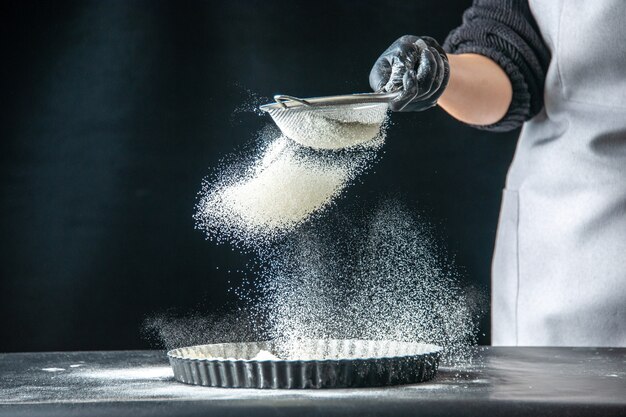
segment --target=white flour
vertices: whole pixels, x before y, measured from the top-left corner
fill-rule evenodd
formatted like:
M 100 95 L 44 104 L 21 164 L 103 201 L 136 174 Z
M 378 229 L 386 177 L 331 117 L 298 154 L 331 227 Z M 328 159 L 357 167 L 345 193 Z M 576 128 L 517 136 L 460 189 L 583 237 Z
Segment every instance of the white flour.
M 280 110 L 273 112 L 275 120 L 284 134 L 302 145 L 318 149 L 343 149 L 357 146 L 374 147 L 378 145 L 376 138 L 387 116 L 387 104 L 368 104 L 357 106 L 341 106 L 328 109 L 320 109 L 297 111 L 288 110 L 284 113 Z
M 280 360 L 280 358 L 272 353 L 266 350 L 260 350 L 259 353 L 252 358 L 254 360 L 260 361 L 269 360 Z
M 475 320 L 480 297 L 471 296 L 460 288 L 457 277 L 423 223 L 396 202 L 386 202 L 375 213 L 365 214 L 362 209 L 357 213 L 325 213 L 312 223 L 309 219 L 329 206 L 376 158 L 385 136 L 384 128 L 377 139 L 365 146 L 340 151 L 316 150 L 304 147 L 274 131 L 266 131 L 256 155 L 249 161 L 222 167 L 217 178 L 204 183 L 196 214 L 197 227 L 206 231 L 209 238 L 255 249 L 260 270 L 253 271 L 252 288 L 240 288 L 235 291 L 248 305 L 244 311 L 251 314 L 258 340 L 280 340 L 284 343 L 274 352 L 259 352 L 264 357 L 298 358 L 303 355 L 298 339 L 356 339 L 422 342 L 443 346 L 448 357 L 458 359 L 469 356 L 476 334 Z M 337 124 L 321 118 L 315 121 L 304 122 L 298 127 L 308 133 L 327 137 L 330 144 L 348 145 L 356 137 L 341 131 Z M 212 343 L 218 332 L 208 331 L 205 343 Z M 359 122 L 353 124 L 355 136 L 359 129 L 370 129 Z M 216 338 L 233 340 L 220 333 Z
M 81 378 L 97 379 L 120 380 L 128 380 L 155 379 L 169 379 L 173 378 L 173 372 L 170 366 L 147 366 L 145 367 L 111 368 L 106 369 L 88 370 L 75 375 Z
M 304 223 L 314 214 L 329 206 L 356 177 L 369 167 L 376 156 L 377 147 L 339 152 L 329 151 L 320 152 L 305 148 L 282 136 L 272 133 L 264 135 L 261 149 L 252 161 L 224 168 L 218 180 L 205 182 L 195 217 L 198 227 L 206 231 L 209 238 L 255 247 L 272 241 Z M 379 145 L 383 139 L 381 135 Z
M 346 215 L 303 229 L 266 255 L 267 262 L 255 285 L 261 289 L 261 296 L 256 305 L 258 316 L 264 319 L 267 326 L 264 330 L 270 339 L 283 340 L 282 347 L 278 352 L 280 357 L 297 357 L 302 353 L 298 340 L 303 338 L 389 340 L 432 343 L 444 347 L 446 356 L 457 362 L 469 358 L 476 334 L 475 319 L 482 304 L 480 294 L 469 293 L 460 287 L 458 279 L 427 228 L 404 207 L 393 201 L 387 201 L 372 213 L 358 217 Z
M 314 211 L 323 207 L 342 189 L 349 176 L 348 168 L 340 165 L 334 166 L 324 166 L 309 158 L 298 157 L 292 152 L 284 151 L 264 167 L 259 167 L 253 176 L 222 190 L 219 203 L 225 209 L 230 211 L 241 219 L 245 225 L 255 228 L 281 229 L 299 223 Z
M 387 399 L 394 395 L 396 400 L 414 399 L 417 391 L 422 395 L 428 395 L 431 390 L 437 396 L 447 392 L 452 396 L 457 396 L 460 387 L 458 381 L 445 379 L 445 374 L 434 382 L 393 388 L 373 388 L 365 390 L 342 389 L 336 390 L 283 390 L 214 388 L 188 385 L 175 381 L 170 366 L 163 364 L 155 364 L 153 359 L 150 364 L 141 366 L 118 363 L 123 367 L 104 368 L 100 365 L 90 365 L 86 368 L 70 369 L 63 373 L 44 373 L 34 381 L 28 372 L 5 380 L 5 388 L 0 396 L 0 404 L 71 404 L 75 407 L 82 403 L 114 403 L 130 401 L 162 401 L 172 402 L 193 400 L 211 402 L 230 402 L 241 405 L 241 401 L 284 401 L 303 400 L 330 399 L 359 401 L 366 398 Z
M 63 368 L 51 367 L 49 368 L 44 368 L 40 369 L 43 371 L 50 372 L 58 372 L 65 371 L 65 369 Z

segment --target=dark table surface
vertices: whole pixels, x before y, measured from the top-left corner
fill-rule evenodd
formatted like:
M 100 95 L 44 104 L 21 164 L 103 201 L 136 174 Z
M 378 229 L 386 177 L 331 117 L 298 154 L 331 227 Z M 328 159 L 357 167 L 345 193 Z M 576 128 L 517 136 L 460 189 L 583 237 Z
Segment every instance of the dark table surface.
M 626 415 L 626 348 L 502 348 L 480 347 L 470 365 L 456 367 L 442 366 L 437 377 L 432 381 L 420 384 L 385 388 L 322 390 L 264 390 L 209 388 L 184 385 L 174 381 L 164 351 L 61 352 L 47 353 L 18 353 L 0 354 L 0 416 L 42 415 L 63 416 L 86 415 L 162 415 L 217 416 L 310 415 L 409 415 L 442 416 L 446 415 L 515 416 L 527 415 L 582 416 Z

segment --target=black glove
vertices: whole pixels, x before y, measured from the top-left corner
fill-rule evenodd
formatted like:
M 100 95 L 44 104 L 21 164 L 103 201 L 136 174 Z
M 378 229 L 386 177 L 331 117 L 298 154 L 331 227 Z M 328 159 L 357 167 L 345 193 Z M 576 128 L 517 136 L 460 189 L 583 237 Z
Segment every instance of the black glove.
M 371 71 L 369 77 L 370 86 L 374 91 L 387 92 L 401 91 L 400 95 L 390 102 L 390 108 L 394 111 L 420 111 L 435 106 L 439 98 L 447 85 L 449 77 L 449 66 L 446 54 L 436 41 L 429 37 L 419 37 L 406 34 L 397 40 L 378 58 Z

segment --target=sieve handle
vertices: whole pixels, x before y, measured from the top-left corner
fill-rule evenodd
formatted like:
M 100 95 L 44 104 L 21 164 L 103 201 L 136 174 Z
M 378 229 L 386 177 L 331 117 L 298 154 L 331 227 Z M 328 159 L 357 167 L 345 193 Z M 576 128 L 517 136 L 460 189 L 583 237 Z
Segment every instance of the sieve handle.
M 287 108 L 285 102 L 294 101 L 302 104 L 306 106 L 310 106 L 311 104 L 307 101 L 303 99 L 296 97 L 288 95 L 275 95 L 274 98 L 277 104 L 284 108 Z

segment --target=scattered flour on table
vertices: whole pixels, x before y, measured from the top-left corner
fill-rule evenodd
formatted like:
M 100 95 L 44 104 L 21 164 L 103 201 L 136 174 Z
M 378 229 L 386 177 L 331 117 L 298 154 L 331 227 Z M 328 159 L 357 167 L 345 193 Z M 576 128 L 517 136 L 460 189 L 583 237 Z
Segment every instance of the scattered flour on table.
M 170 366 L 151 366 L 147 367 L 110 368 L 88 370 L 75 375 L 81 378 L 116 380 L 130 380 L 153 379 L 169 379 L 173 378 L 173 372 Z
M 433 391 L 434 396 L 446 392 L 452 396 L 457 395 L 461 387 L 458 382 L 450 378 L 450 372 L 443 372 L 437 382 L 393 388 L 374 388 L 363 390 L 340 389 L 336 390 L 275 390 L 212 388 L 182 384 L 174 380 L 170 367 L 164 363 L 155 363 L 153 358 L 141 366 L 134 360 L 127 364 L 125 359 L 116 362 L 114 367 L 106 368 L 96 360 L 78 369 L 69 369 L 65 372 L 40 374 L 33 383 L 32 375 L 25 373 L 6 378 L 5 386 L 0 397 L 0 404 L 15 408 L 16 404 L 72 404 L 97 403 L 131 401 L 184 401 L 189 400 L 212 401 L 233 401 L 254 400 L 258 401 L 279 400 L 291 401 L 295 399 L 324 399 L 387 398 L 391 395 L 400 400 L 414 398 L 417 390 L 421 395 Z

